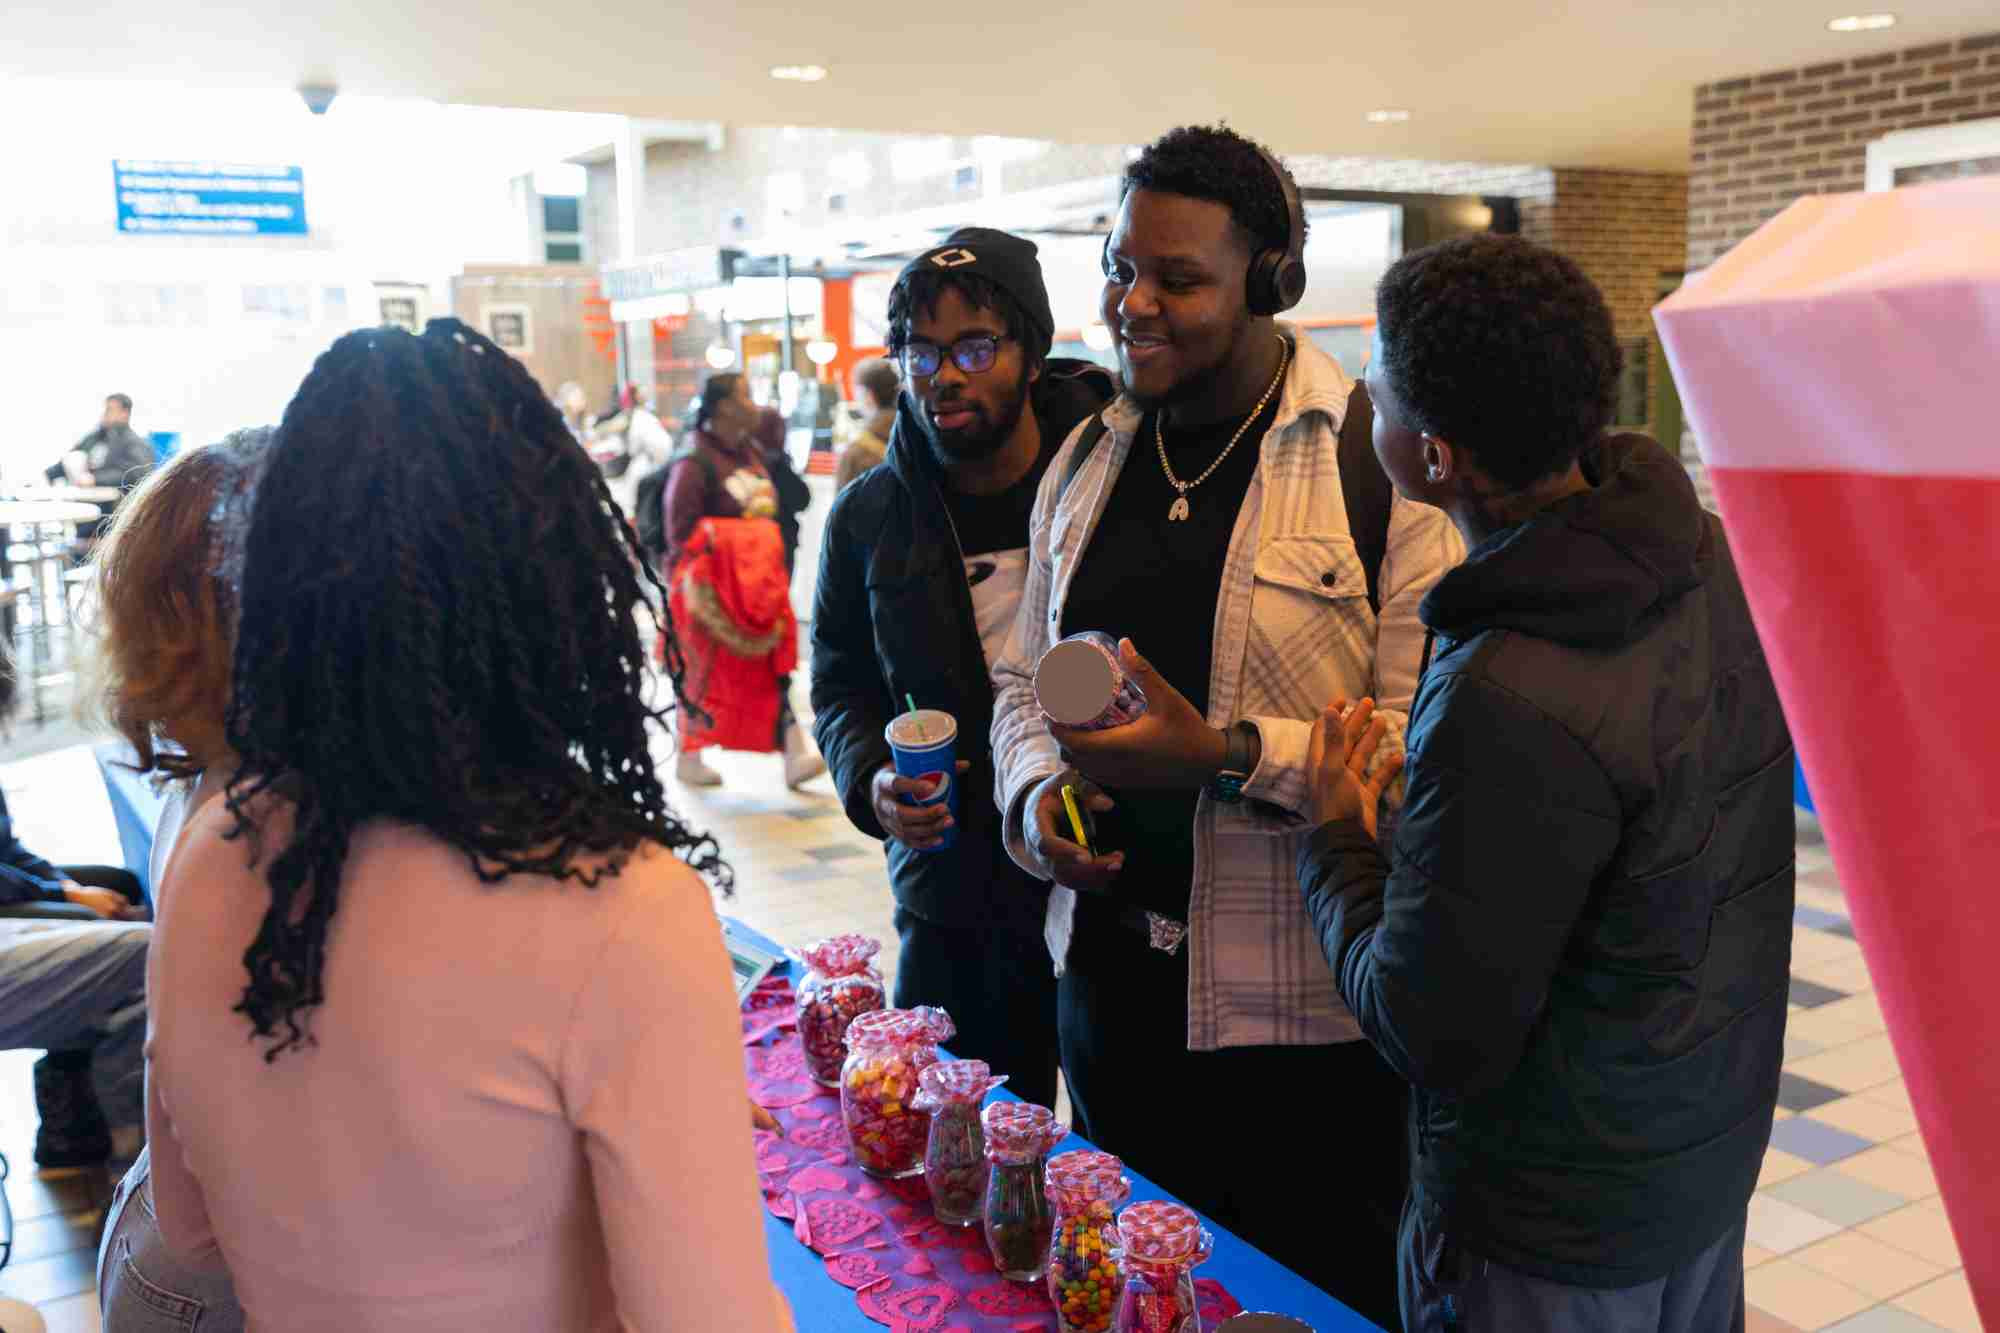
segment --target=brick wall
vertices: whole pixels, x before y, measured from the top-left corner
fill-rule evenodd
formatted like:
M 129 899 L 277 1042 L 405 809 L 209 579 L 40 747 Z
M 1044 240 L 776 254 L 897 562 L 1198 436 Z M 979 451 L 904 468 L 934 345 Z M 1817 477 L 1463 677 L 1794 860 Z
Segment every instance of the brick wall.
M 1603 291 L 1621 341 L 1643 340 L 1650 331 L 1650 310 L 1659 298 L 1662 276 L 1681 270 L 1685 255 L 1689 182 L 1684 175 L 1566 168 L 1554 172 L 1554 190 L 1544 242 L 1575 260 Z
M 1705 267 L 1800 196 L 1862 188 L 1867 144 L 1893 131 L 2000 116 L 2000 32 L 1887 53 L 1722 81 L 1698 87 L 1695 94 L 1686 263 L 1690 269 Z

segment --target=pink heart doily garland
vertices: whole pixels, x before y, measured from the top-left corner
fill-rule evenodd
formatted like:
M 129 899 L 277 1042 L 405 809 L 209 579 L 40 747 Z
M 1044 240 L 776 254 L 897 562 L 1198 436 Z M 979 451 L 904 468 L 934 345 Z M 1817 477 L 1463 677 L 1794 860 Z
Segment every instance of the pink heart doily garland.
M 885 1324 L 896 1333 L 928 1333 L 941 1328 L 945 1319 L 959 1305 L 960 1295 L 944 1282 L 935 1281 L 894 1291 L 885 1285 L 872 1286 L 859 1292 L 857 1298 L 862 1311 L 875 1321 Z
M 923 1176 L 886 1180 L 866 1175 L 852 1159 L 836 1089 L 823 1088 L 807 1078 L 798 1034 L 781 1025 L 745 1048 L 746 1072 L 756 1101 L 772 1110 L 783 1132 L 753 1134 L 758 1172 L 768 1212 L 790 1225 L 796 1239 L 821 1257 L 828 1280 L 849 1291 L 864 1316 L 894 1333 L 1049 1333 L 1055 1322 L 1044 1284 L 1014 1284 L 998 1277 L 980 1226 L 948 1227 L 936 1222 Z M 1241 1310 L 1221 1285 L 1204 1278 L 1197 1283 L 1205 1327 Z M 767 982 L 757 1007 L 765 1014 L 793 1012 L 791 993 Z

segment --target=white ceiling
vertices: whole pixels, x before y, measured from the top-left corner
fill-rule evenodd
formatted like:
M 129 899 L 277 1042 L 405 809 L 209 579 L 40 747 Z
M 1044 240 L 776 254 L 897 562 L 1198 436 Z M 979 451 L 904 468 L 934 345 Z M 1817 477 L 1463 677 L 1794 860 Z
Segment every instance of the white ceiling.
M 1685 168 L 1693 86 L 1719 78 L 1865 54 L 2000 28 L 1993 0 L 1569 0 L 1536 8 L 1461 0 L 1321 4 L 1190 0 L 1027 0 L 975 5 L 854 0 L 805 13 L 787 0 L 690 5 L 637 0 L 529 4 L 519 0 L 299 0 L 286 4 L 89 0 L 74 4 L 7 7 L 0 76 L 106 76 L 217 88 L 331 81 L 350 92 L 732 123 L 1021 136 L 1079 142 L 1144 142 L 1173 124 L 1224 119 L 1282 151 L 1670 170 Z M 1887 32 L 1845 36 L 1827 31 L 1827 18 L 1871 3 L 1897 9 L 1903 21 Z M 812 87 L 771 81 L 772 64 L 825 64 L 832 77 Z M 1407 125 L 1371 126 L 1363 113 L 1384 105 L 1411 109 Z

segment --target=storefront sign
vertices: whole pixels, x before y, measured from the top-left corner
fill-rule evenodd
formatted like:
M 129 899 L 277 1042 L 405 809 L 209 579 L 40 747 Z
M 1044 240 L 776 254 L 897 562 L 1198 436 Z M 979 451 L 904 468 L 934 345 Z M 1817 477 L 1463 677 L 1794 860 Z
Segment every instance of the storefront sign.
M 728 285 L 734 279 L 735 265 L 742 252 L 718 247 L 692 247 L 659 255 L 627 265 L 605 267 L 603 274 L 604 294 L 615 303 L 632 302 L 669 294 L 685 294 Z
M 118 229 L 126 234 L 162 233 L 224 235 L 305 235 L 308 230 L 301 167 L 293 166 L 247 165 L 145 160 L 115 160 L 114 167 Z

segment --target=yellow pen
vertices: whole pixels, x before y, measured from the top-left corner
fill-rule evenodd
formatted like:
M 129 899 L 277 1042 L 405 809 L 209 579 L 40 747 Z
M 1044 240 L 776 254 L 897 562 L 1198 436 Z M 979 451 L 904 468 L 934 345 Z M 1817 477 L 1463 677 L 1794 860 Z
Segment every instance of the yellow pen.
M 1062 797 L 1076 841 L 1088 853 L 1093 854 L 1084 826 L 1073 786 L 1066 783 L 1062 788 Z

